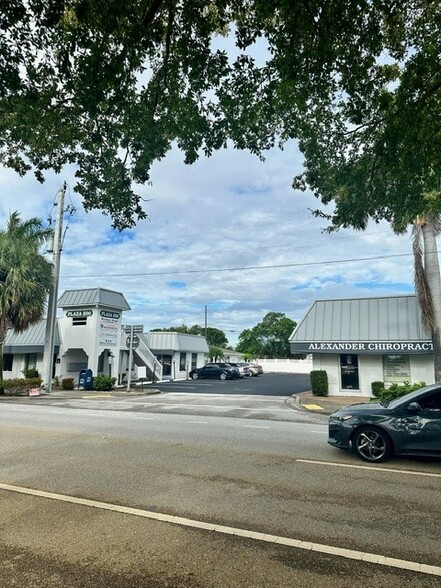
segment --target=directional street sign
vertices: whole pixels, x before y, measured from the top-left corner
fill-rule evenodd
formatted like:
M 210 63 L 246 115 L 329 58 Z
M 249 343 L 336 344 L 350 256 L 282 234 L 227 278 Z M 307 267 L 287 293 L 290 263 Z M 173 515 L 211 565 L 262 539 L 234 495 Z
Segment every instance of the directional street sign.
M 128 348 L 133 347 L 131 348 L 136 348 L 139 346 L 140 340 L 138 336 L 138 335 L 135 334 L 132 336 L 129 335 L 126 339 L 126 344 Z

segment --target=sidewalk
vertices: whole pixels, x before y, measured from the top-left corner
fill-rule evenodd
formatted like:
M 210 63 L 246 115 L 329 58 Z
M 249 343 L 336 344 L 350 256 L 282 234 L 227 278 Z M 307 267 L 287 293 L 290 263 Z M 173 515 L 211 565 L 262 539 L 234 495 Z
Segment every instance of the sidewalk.
M 328 415 L 342 407 L 352 404 L 359 403 L 365 403 L 369 402 L 369 399 L 365 397 L 355 396 L 321 396 L 313 395 L 312 392 L 304 392 L 298 394 L 292 395 L 296 402 L 296 403 L 306 410 Z
M 6 395 L 0 396 L 0 401 L 5 401 L 9 400 L 36 401 L 43 399 L 48 399 L 55 398 L 69 400 L 83 399 L 92 398 L 97 399 L 101 398 L 105 399 L 112 398 L 123 397 L 127 398 L 135 396 L 142 396 L 154 394 L 159 394 L 161 390 L 147 384 L 142 387 L 131 388 L 129 391 L 124 387 L 115 388 L 109 391 L 86 390 L 82 389 L 67 390 L 53 387 L 50 394 L 44 392 L 36 396 L 20 395 Z

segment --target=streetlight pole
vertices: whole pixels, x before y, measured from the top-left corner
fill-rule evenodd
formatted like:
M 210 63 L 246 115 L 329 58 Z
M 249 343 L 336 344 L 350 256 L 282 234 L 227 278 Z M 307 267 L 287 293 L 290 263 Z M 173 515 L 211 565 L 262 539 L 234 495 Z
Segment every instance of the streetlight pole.
M 53 280 L 51 289 L 48 300 L 46 327 L 43 357 L 43 384 L 47 393 L 50 393 L 52 389 L 53 365 L 54 355 L 54 336 L 55 330 L 58 290 L 60 267 L 60 261 L 62 246 L 62 232 L 64 205 L 64 198 L 66 190 L 66 181 L 58 192 L 56 206 L 58 207 L 53 243 L 53 257 L 52 261 L 53 267 Z

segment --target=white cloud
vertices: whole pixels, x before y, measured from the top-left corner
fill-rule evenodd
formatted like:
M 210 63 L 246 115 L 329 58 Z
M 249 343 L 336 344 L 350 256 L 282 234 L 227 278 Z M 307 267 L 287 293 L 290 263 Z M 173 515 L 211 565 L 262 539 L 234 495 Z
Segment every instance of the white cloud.
M 365 233 L 344 230 L 330 235 L 322 232 L 324 221 L 313 217 L 308 209 L 317 208 L 319 203 L 309 194 L 294 192 L 291 187 L 292 177 L 301 171 L 302 159 L 293 142 L 283 151 L 275 149 L 268 153 L 265 163 L 247 153 L 230 149 L 219 152 L 209 159 L 201 159 L 192 166 L 184 166 L 181 153 L 173 149 L 164 160 L 155 164 L 152 171 L 153 185 L 141 189 L 149 219 L 132 230 L 120 234 L 111 230 L 111 220 L 97 211 L 85 214 L 77 195 L 73 193 L 73 170 L 67 167 L 64 175 L 49 174 L 46 184 L 39 185 L 30 174 L 22 179 L 9 170 L 0 169 L 0 222 L 3 227 L 10 211 L 18 210 L 24 219 L 35 215 L 45 220 L 51 211 L 56 192 L 65 179 L 69 186 L 66 202 L 78 208 L 76 214 L 69 218 L 61 264 L 60 293 L 68 288 L 104 287 L 123 292 L 132 308 L 125 316 L 126 323 L 143 323 L 148 329 L 183 324 L 203 324 L 207 304 L 209 325 L 223 329 L 233 345 L 242 329 L 254 327 L 268 311 L 280 311 L 298 322 L 315 298 L 353 297 L 392 294 L 412 290 L 413 277 L 410 238 L 406 236 L 396 237 L 387 224 L 372 225 Z M 404 255 L 395 259 L 383 256 Z

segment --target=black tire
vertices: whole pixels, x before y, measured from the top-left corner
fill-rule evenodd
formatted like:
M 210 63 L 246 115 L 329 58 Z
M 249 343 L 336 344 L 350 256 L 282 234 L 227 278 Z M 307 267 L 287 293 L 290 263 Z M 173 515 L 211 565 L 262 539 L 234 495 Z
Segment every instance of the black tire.
M 393 455 L 393 445 L 388 435 L 383 431 L 381 429 L 374 426 L 363 426 L 355 432 L 352 441 L 352 446 L 355 453 L 363 460 L 372 463 L 379 463 L 387 460 Z
M 197 380 L 199 378 L 199 374 L 196 372 L 192 374 L 192 378 L 193 380 Z
M 221 372 L 219 376 L 220 380 L 226 380 L 228 376 L 227 375 L 225 372 Z

